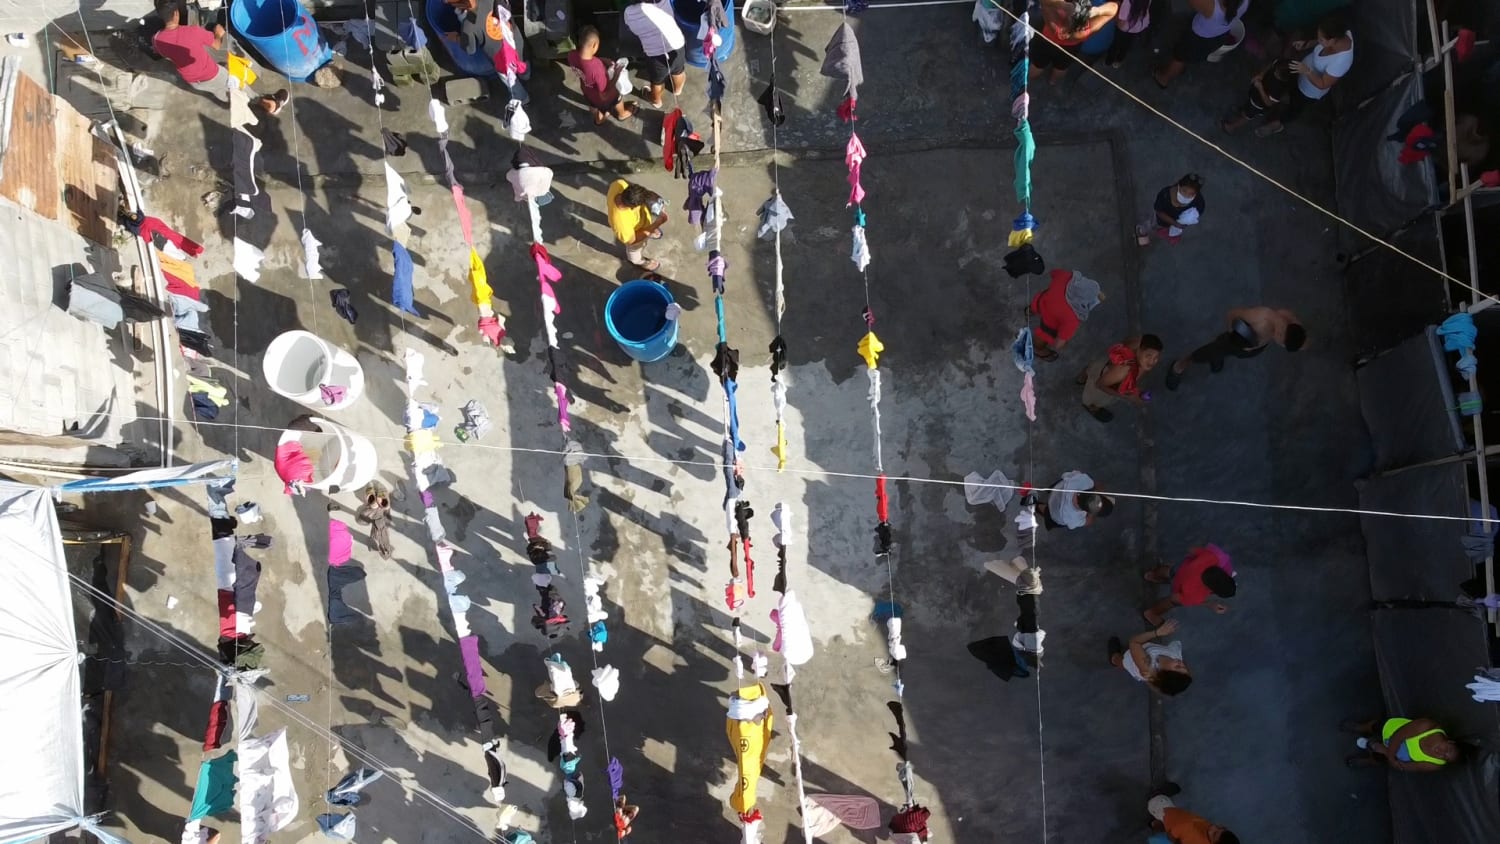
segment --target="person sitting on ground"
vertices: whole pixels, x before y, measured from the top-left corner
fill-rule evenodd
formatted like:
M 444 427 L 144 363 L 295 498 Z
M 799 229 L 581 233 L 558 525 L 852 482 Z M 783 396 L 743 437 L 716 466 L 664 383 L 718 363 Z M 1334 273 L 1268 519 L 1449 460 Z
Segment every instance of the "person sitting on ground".
M 1288 64 L 1290 70 L 1297 78 L 1284 101 L 1274 110 L 1265 123 L 1255 131 L 1256 137 L 1266 137 L 1284 131 L 1284 124 L 1296 118 L 1308 104 L 1323 99 L 1338 81 L 1350 71 L 1354 60 L 1354 41 L 1347 16 L 1341 11 L 1335 11 L 1319 23 L 1315 42 L 1298 42 L 1294 47 L 1311 48 L 1300 61 L 1293 61 Z
M 1154 200 L 1151 217 L 1136 227 L 1137 243 L 1142 247 L 1150 245 L 1152 237 L 1163 239 L 1174 245 L 1178 243 L 1186 228 L 1199 223 L 1206 207 L 1201 191 L 1204 183 L 1203 177 L 1195 173 L 1187 173 L 1176 182 L 1161 189 Z
M 1296 314 L 1289 310 L 1256 306 L 1231 309 L 1225 317 L 1229 328 L 1209 343 L 1196 349 L 1188 356 L 1176 361 L 1168 371 L 1165 381 L 1168 390 L 1176 390 L 1188 368 L 1195 364 L 1208 363 L 1211 373 L 1222 372 L 1227 357 L 1246 359 L 1258 356 L 1273 342 L 1282 346 L 1289 352 L 1298 352 L 1307 342 L 1307 333 Z
M 1425 718 L 1412 719 L 1396 717 L 1362 722 L 1345 721 L 1340 726 L 1343 731 L 1356 733 L 1358 750 L 1346 757 L 1346 764 L 1351 767 L 1368 767 L 1385 765 L 1398 770 L 1410 772 L 1436 772 L 1451 763 L 1459 762 L 1463 757 L 1462 745 L 1452 740 L 1438 722 Z
M 1205 604 L 1211 594 L 1226 598 L 1232 597 L 1238 592 L 1231 557 L 1215 544 L 1208 543 L 1201 547 L 1193 547 L 1182 561 L 1171 567 L 1160 565 L 1144 573 L 1144 577 L 1148 582 L 1171 585 L 1171 595 L 1147 608 L 1143 614 L 1146 621 L 1155 627 L 1164 623 L 1165 615 L 1175 607 L 1190 607 Z M 1221 614 L 1229 611 L 1229 606 L 1222 602 L 1214 602 L 1213 611 Z
M 1108 517 L 1114 510 L 1114 502 L 1111 497 L 1094 491 L 1094 481 L 1089 475 L 1076 471 L 1068 471 L 1055 483 L 1046 501 L 1037 503 L 1036 509 L 1048 529 L 1059 527 L 1077 529 L 1093 524 L 1096 519 Z
M 1239 839 L 1234 833 L 1193 813 L 1176 807 L 1172 799 L 1182 791 L 1176 783 L 1166 782 L 1148 800 L 1147 809 L 1152 818 L 1152 828 L 1161 830 L 1172 844 L 1239 844 Z
M 216 61 L 208 49 L 223 50 L 226 31 L 222 25 L 216 25 L 212 33 L 200 26 L 184 25 L 181 0 L 163 5 L 159 11 L 165 27 L 152 38 L 153 49 L 173 64 L 183 81 L 196 90 L 208 93 L 223 103 L 229 103 L 229 85 L 238 85 L 252 102 L 268 114 L 277 114 L 289 100 L 289 92 L 284 88 L 269 96 L 258 96 L 249 86 L 231 78 L 227 70 Z
M 647 60 L 647 77 L 650 87 L 650 101 L 652 106 L 659 109 L 663 107 L 663 92 L 666 83 L 670 80 L 674 97 L 681 95 L 685 84 L 685 38 L 669 0 L 635 0 L 623 10 L 623 22 L 640 42 Z
M 1161 338 L 1153 334 L 1145 334 L 1111 346 L 1107 353 L 1081 372 L 1075 382 L 1083 388 L 1082 400 L 1084 408 L 1100 422 L 1110 422 L 1115 414 L 1103 405 L 1123 400 L 1142 407 L 1149 398 L 1149 394 L 1140 390 L 1139 379 L 1158 364 L 1163 350 Z
M 626 257 L 628 262 L 649 272 L 656 271 L 660 266 L 659 261 L 644 256 L 644 247 L 647 240 L 661 237 L 660 229 L 668 220 L 663 211 L 666 203 L 659 195 L 642 186 L 621 179 L 611 183 L 607 195 L 607 212 L 610 224 L 617 238 L 626 248 Z
M 1169 620 L 1155 629 L 1140 633 L 1130 639 L 1127 646 L 1123 645 L 1118 637 L 1111 636 L 1108 643 L 1110 664 L 1124 669 L 1126 673 L 1163 695 L 1175 696 L 1186 690 L 1192 683 L 1192 677 L 1182 655 L 1182 646 L 1179 640 L 1165 645 L 1153 641 L 1163 636 L 1168 636 L 1177 631 L 1179 626 L 1176 620 Z
M 1227 133 L 1232 134 L 1245 125 L 1281 107 L 1291 95 L 1293 84 L 1290 63 L 1279 59 L 1274 61 L 1251 80 L 1251 84 L 1244 103 L 1221 122 L 1221 129 Z
M 616 77 L 620 70 L 619 66 L 613 63 L 607 63 L 597 55 L 601 41 L 599 31 L 594 26 L 585 26 L 580 29 L 578 47 L 568 53 L 567 62 L 580 78 L 582 92 L 592 108 L 595 125 L 602 125 L 611 114 L 618 120 L 627 120 L 637 112 L 636 104 L 623 101 L 616 87 Z
M 1037 359 L 1045 361 L 1057 360 L 1059 351 L 1068 343 L 1091 312 L 1105 297 L 1098 282 L 1074 270 L 1053 269 L 1048 287 L 1033 298 L 1027 310 L 1028 316 L 1035 315 L 1039 323 L 1033 332 L 1034 352 Z

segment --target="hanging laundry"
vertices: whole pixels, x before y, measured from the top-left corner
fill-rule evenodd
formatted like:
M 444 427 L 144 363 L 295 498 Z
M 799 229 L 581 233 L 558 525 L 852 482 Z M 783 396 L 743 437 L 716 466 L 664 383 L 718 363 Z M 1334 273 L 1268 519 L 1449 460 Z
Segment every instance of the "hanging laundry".
M 223 740 L 229 721 L 229 704 L 227 700 L 217 700 L 212 703 L 204 740 L 202 744 L 202 750 L 206 752 L 216 750 L 222 746 Z M 221 614 L 221 632 L 223 627 Z
M 505 328 L 497 316 L 482 316 L 477 323 L 477 329 L 489 344 L 496 347 L 503 347 L 506 335 Z
M 404 134 L 383 128 L 380 129 L 385 154 L 394 157 L 400 157 L 406 154 L 408 147 L 408 143 Z
M 662 136 L 664 168 L 678 178 L 686 178 L 693 173 L 691 158 L 703 151 L 704 142 L 678 107 L 664 118 Z
M 858 269 L 862 272 L 867 268 L 871 260 L 870 251 L 867 242 L 864 226 L 856 224 L 852 229 L 853 243 L 851 259 Z
M 237 237 L 233 241 L 233 267 L 237 275 L 253 283 L 257 283 L 260 277 L 260 266 L 264 258 L 262 250 Z
M 387 161 L 383 163 L 386 186 L 386 232 L 401 241 L 405 238 L 398 235 L 414 213 L 407 186 L 404 180 Z
M 392 246 L 394 265 L 392 288 L 392 302 L 399 310 L 417 317 L 422 316 L 415 308 L 413 300 L 414 294 L 413 286 L 414 264 L 409 251 L 398 241 L 393 241 Z
M 364 569 L 356 565 L 346 565 L 327 569 L 326 576 L 328 591 L 327 619 L 330 624 L 339 624 L 362 620 L 364 616 L 352 608 L 344 594 L 344 590 L 359 583 L 365 579 L 366 573 Z
M 1020 395 L 1027 417 L 1029 421 L 1036 421 L 1036 397 L 1034 381 L 1035 376 L 1033 371 L 1027 370 L 1023 377 L 1023 384 L 1020 391 Z
M 247 844 L 264 844 L 272 834 L 291 824 L 298 814 L 299 802 L 293 784 L 287 744 L 286 728 L 282 728 L 266 736 L 241 742 L 239 747 L 241 787 L 239 799 L 241 822 L 241 840 Z
M 582 700 L 581 690 L 574 678 L 571 668 L 561 655 L 554 653 L 543 660 L 547 675 L 548 681 L 537 689 L 536 696 L 557 710 L 576 705 Z
M 1031 206 L 1031 166 L 1035 156 L 1036 147 L 1028 121 L 1022 120 L 1013 132 L 1017 142 L 1017 148 L 1014 155 L 1015 163 L 1015 189 L 1016 199 L 1025 209 Z
M 477 306 L 490 306 L 493 298 L 493 290 L 487 280 L 487 274 L 483 260 L 472 247 L 469 251 L 469 281 L 471 288 L 471 299 Z
M 739 370 L 739 352 L 722 342 L 716 345 L 715 355 L 711 362 L 711 370 L 721 381 L 737 379 Z
M 550 256 L 544 245 L 540 243 L 534 243 L 531 248 L 530 253 L 536 265 L 539 280 L 545 283 L 560 281 L 563 276 L 551 261 Z M 552 311 L 557 314 L 561 313 L 560 307 Z
M 615 668 L 607 664 L 592 670 L 592 682 L 601 699 L 606 702 L 613 701 L 619 692 L 620 684 L 620 672 Z
M 813 643 L 803 608 L 794 592 L 788 591 L 781 595 L 777 608 L 771 611 L 771 618 L 776 627 L 776 635 L 771 649 L 782 654 L 786 662 L 791 665 L 802 665 L 809 661 L 813 654 Z
M 357 806 L 361 803 L 363 789 L 380 779 L 385 774 L 381 771 L 369 768 L 359 768 L 344 776 L 338 783 L 327 792 L 326 799 L 331 804 L 341 806 Z
M 532 124 L 520 101 L 512 99 L 505 108 L 505 122 L 507 133 L 512 140 L 521 141 L 532 131 Z
M 782 101 L 773 79 L 769 83 L 767 88 L 757 97 L 757 101 L 762 107 L 771 123 L 777 127 L 784 125 L 786 116 Z
M 714 206 L 714 198 L 716 190 L 717 167 L 695 173 L 688 179 L 688 195 L 682 207 L 688 213 L 688 223 L 707 231 L 713 222 Z
M 356 833 L 357 825 L 355 814 L 340 814 L 324 813 L 317 816 L 316 821 L 324 836 L 334 841 L 353 841 Z
M 235 775 L 236 751 L 230 751 L 224 755 L 203 761 L 200 766 L 188 820 L 193 821 L 207 817 L 223 815 L 234 808 L 234 791 L 237 780 Z
M 761 222 L 757 232 L 757 237 L 764 240 L 771 239 L 787 227 L 794 216 L 780 195 L 778 190 L 759 208 L 758 213 Z
M 460 649 L 464 668 L 467 687 L 471 696 L 476 698 L 485 694 L 486 690 L 483 662 L 479 650 L 479 640 L 477 636 L 464 636 L 459 641 Z
M 252 199 L 260 194 L 256 172 L 256 159 L 263 145 L 261 140 L 241 128 L 232 131 L 232 176 L 234 187 L 234 206 L 232 213 L 244 219 L 252 219 L 255 212 L 251 206 Z
M 589 501 L 587 494 L 583 492 L 584 480 L 584 475 L 582 467 L 578 465 L 565 465 L 565 481 L 563 493 L 570 510 L 576 514 L 586 509 Z
M 866 363 L 868 369 L 875 369 L 878 364 L 879 355 L 883 352 L 885 347 L 874 332 L 870 331 L 862 338 L 857 347 L 858 354 Z
M 843 78 L 847 80 L 846 97 L 857 98 L 857 88 L 863 81 L 863 76 L 859 45 L 852 28 L 844 21 L 835 32 L 825 48 L 825 58 L 821 68 L 821 74 L 826 77 L 835 78 Z
M 1045 267 L 1042 257 L 1035 250 L 1034 246 L 1029 243 L 1008 253 L 1004 258 L 1004 269 L 1014 279 L 1026 274 L 1040 275 L 1045 272 Z
M 972 506 L 980 506 L 987 503 L 992 504 L 1003 513 L 1014 495 L 1012 481 L 999 470 L 995 470 L 987 478 L 977 472 L 970 472 L 964 476 L 964 490 L 967 503 Z
M 203 253 L 204 246 L 176 231 L 159 218 L 138 212 L 127 212 L 122 218 L 122 223 L 127 230 L 156 247 L 160 238 L 160 242 L 170 244 L 183 252 L 186 257 L 197 257 Z
M 982 39 L 985 44 L 993 43 L 1004 30 L 1004 19 L 1000 10 L 996 4 L 996 0 L 975 0 L 971 18 L 978 26 Z
M 300 239 L 304 254 L 303 277 L 312 280 L 324 278 L 320 262 L 320 248 L 322 243 L 316 239 L 309 229 L 303 228 Z
M 727 271 L 727 262 L 718 250 L 712 250 L 707 265 L 707 271 L 709 275 L 715 292 L 721 294 L 725 292 L 725 275 Z
M 757 801 L 757 788 L 769 748 L 774 721 L 764 685 L 758 683 L 737 690 L 730 698 L 726 720 L 726 733 L 737 764 L 739 778 L 729 800 L 731 808 L 742 816 L 753 810 Z
M 358 313 L 351 301 L 351 292 L 346 288 L 337 288 L 330 291 L 330 301 L 333 308 L 341 317 L 351 324 L 356 324 Z

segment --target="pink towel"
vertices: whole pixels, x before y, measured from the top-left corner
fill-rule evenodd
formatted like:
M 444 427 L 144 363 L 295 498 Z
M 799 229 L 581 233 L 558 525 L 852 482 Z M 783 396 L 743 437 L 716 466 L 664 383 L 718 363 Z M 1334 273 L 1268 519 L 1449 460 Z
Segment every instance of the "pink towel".
M 453 184 L 451 191 L 465 242 L 470 248 L 474 248 L 472 233 L 472 220 L 470 212 L 466 205 L 464 191 L 461 185 Z
M 850 139 L 846 147 L 846 166 L 852 171 L 861 164 L 863 160 L 867 157 L 866 151 L 856 134 L 851 133 Z
M 329 566 L 340 567 L 352 558 L 353 541 L 349 529 L 343 522 L 336 520 L 330 520 L 328 530 L 328 546 Z
M 875 829 L 881 826 L 879 806 L 875 799 L 865 796 L 829 794 L 807 794 L 809 801 L 830 811 L 846 826 L 852 829 L 864 830 Z
M 1036 397 L 1034 385 L 1034 373 L 1028 370 L 1024 376 L 1023 385 L 1020 392 L 1020 397 L 1025 407 L 1027 416 L 1030 421 L 1036 421 Z
M 569 401 L 566 387 L 560 383 L 554 383 L 554 392 L 556 397 L 558 408 L 558 419 L 560 427 L 564 433 L 570 432 L 571 426 L 569 411 Z
M 479 639 L 475 636 L 466 636 L 459 640 L 464 665 L 467 684 L 472 698 L 477 699 L 485 695 L 486 691 L 484 670 L 479 651 Z
M 295 494 L 292 482 L 313 483 L 313 463 L 305 453 L 299 442 L 288 442 L 277 447 L 274 458 L 275 470 L 284 483 L 286 494 Z
M 550 256 L 543 244 L 533 244 L 530 251 L 537 266 L 539 280 L 543 282 L 554 281 L 561 281 L 562 273 L 550 262 Z

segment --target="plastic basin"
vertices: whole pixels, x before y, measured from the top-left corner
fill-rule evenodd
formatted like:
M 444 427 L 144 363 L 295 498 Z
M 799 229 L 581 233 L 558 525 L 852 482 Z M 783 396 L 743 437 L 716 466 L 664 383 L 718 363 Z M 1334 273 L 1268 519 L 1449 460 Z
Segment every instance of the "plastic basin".
M 241 38 L 258 53 L 265 63 L 294 81 L 306 82 L 316 70 L 333 59 L 333 52 L 323 39 L 311 15 L 294 0 L 233 0 L 229 15 L 230 25 Z
M 605 325 L 611 336 L 628 356 L 640 362 L 648 363 L 660 360 L 670 354 L 677 344 L 678 324 L 676 320 L 668 320 L 665 315 L 666 309 L 673 301 L 671 294 L 663 284 L 647 280 L 632 280 L 619 287 L 608 299 L 605 309 Z

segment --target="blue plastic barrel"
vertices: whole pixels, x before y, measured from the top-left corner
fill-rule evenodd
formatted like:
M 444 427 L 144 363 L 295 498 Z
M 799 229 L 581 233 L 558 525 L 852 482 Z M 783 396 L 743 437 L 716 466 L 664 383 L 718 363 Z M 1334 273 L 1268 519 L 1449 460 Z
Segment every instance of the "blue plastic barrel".
M 483 48 L 473 53 L 465 51 L 460 44 L 445 36 L 446 33 L 459 31 L 459 22 L 454 9 L 442 0 L 426 0 L 425 6 L 428 21 L 457 67 L 463 75 L 480 78 L 495 78 L 499 75 L 492 59 Z
M 332 59 L 333 52 L 323 39 L 311 15 L 294 0 L 234 0 L 229 13 L 230 25 L 241 38 L 259 54 L 265 63 L 294 81 L 306 82 L 314 72 Z
M 673 0 L 674 15 L 685 36 L 686 44 L 684 57 L 687 64 L 701 68 L 707 67 L 708 63 L 703 50 L 703 43 L 698 36 L 701 21 L 706 5 L 702 0 Z M 722 42 L 715 54 L 716 59 L 722 64 L 731 55 L 735 43 L 736 29 L 734 0 L 725 0 L 724 5 L 728 24 L 727 28 L 719 31 Z
M 673 297 L 664 285 L 650 280 L 632 280 L 619 287 L 608 298 L 605 309 L 605 325 L 611 336 L 631 358 L 644 363 L 658 361 L 670 354 L 677 344 L 678 321 L 665 318 L 666 307 L 673 303 Z

